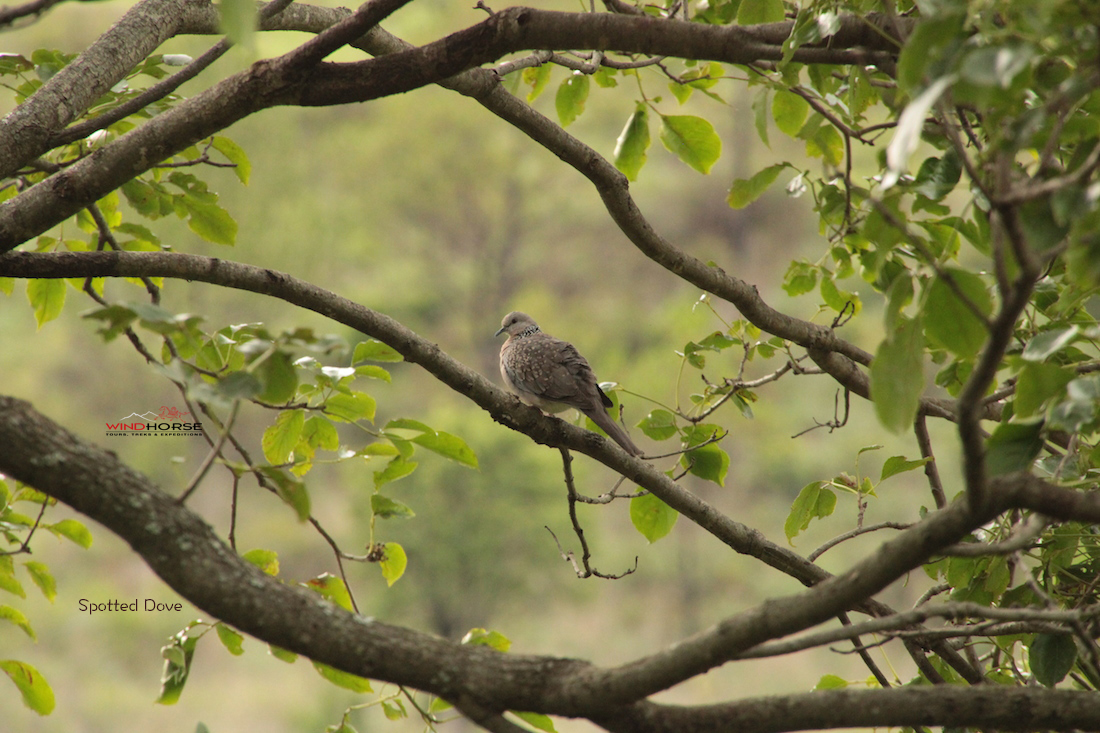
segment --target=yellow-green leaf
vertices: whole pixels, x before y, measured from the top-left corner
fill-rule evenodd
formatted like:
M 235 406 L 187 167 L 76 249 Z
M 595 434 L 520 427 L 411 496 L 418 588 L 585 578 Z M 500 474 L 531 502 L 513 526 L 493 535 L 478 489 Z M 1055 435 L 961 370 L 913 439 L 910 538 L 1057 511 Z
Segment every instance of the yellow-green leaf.
M 648 542 L 653 543 L 669 534 L 678 519 L 679 513 L 653 494 L 646 494 L 631 499 L 629 512 L 631 521 L 637 530 L 646 538 Z
M 305 410 L 287 410 L 280 413 L 273 424 L 264 431 L 261 443 L 265 458 L 273 465 L 279 465 L 287 462 L 301 437 L 305 421 Z
M 704 174 L 708 173 L 721 154 L 721 141 L 710 122 L 700 117 L 688 115 L 661 115 L 660 138 L 665 147 L 694 169 Z
M 801 130 L 807 118 L 810 108 L 809 103 L 802 97 L 792 92 L 786 91 L 775 92 L 772 103 L 772 116 L 778 128 L 788 136 L 795 137 Z
M 42 716 L 49 715 L 55 707 L 55 699 L 51 688 L 43 676 L 31 665 L 15 660 L 0 660 L 0 667 L 9 677 L 18 688 L 22 696 L 24 705 Z
M 395 542 L 386 542 L 384 546 L 385 558 L 379 563 L 382 571 L 383 576 L 386 580 L 388 585 L 391 586 L 404 574 L 407 564 L 407 556 L 402 546 Z
M 563 81 L 559 87 L 555 100 L 555 107 L 562 127 L 566 127 L 574 121 L 583 113 L 585 104 L 590 88 L 590 81 L 588 76 L 580 73 L 573 73 Z
M 340 687 L 359 693 L 371 692 L 372 688 L 369 680 L 334 668 L 319 662 L 313 661 L 313 666 L 321 676 L 330 682 Z
M 647 161 L 647 151 L 651 143 L 649 128 L 649 118 L 648 107 L 643 103 L 639 103 L 617 139 L 613 157 L 614 165 L 631 181 L 635 181 L 641 169 Z
M 244 637 L 239 633 L 223 623 L 220 622 L 215 625 L 216 632 L 219 639 L 229 652 L 235 656 L 239 656 L 244 653 L 243 644 Z
M 34 310 L 38 328 L 42 327 L 45 323 L 58 317 L 64 306 L 67 286 L 65 280 L 59 279 L 30 279 L 27 285 L 27 293 L 28 299 Z
M 899 434 L 911 428 L 924 387 L 923 358 L 923 336 L 920 318 L 908 319 L 899 315 L 895 328 L 879 346 L 870 370 L 871 392 L 877 415 L 884 426 L 892 432 Z
M 787 167 L 783 164 L 776 164 L 765 168 L 747 179 L 735 179 L 732 184 L 727 197 L 727 204 L 734 209 L 741 209 L 758 199 L 776 179 L 780 171 Z

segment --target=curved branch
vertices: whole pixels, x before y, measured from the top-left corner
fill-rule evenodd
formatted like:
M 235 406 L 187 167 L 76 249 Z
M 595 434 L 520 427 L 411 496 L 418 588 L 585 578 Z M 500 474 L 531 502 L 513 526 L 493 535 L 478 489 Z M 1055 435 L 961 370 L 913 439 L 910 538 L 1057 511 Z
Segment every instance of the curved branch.
M 270 295 L 330 317 L 390 344 L 409 361 L 418 364 L 444 383 L 470 398 L 499 422 L 529 435 L 538 442 L 582 451 L 645 488 L 740 553 L 751 555 L 813 587 L 807 592 L 740 615 L 671 649 L 637 662 L 595 685 L 618 703 L 633 701 L 718 665 L 759 643 L 807 628 L 853 608 L 864 608 L 879 616 L 893 612 L 870 597 L 925 560 L 932 553 L 955 542 L 996 514 L 968 513 L 965 503 L 952 505 L 882 546 L 874 556 L 841 576 L 830 577 L 826 571 L 764 538 L 760 533 L 732 520 L 643 461 L 631 457 L 600 436 L 529 409 L 394 320 L 279 272 L 194 255 L 120 252 L 38 253 L 16 252 L 0 257 L 0 273 L 24 277 L 64 277 L 161 276 L 203 281 Z M 951 660 L 950 650 L 936 650 Z M 1006 490 L 997 496 L 1014 496 Z M 1059 517 L 1058 510 L 1045 513 Z
M 996 686 L 912 688 L 859 692 L 843 690 L 749 700 L 692 708 L 658 705 L 640 699 L 662 678 L 690 676 L 699 665 L 719 663 L 737 636 L 736 646 L 750 647 L 752 638 L 780 636 L 793 611 L 837 604 L 845 585 L 873 593 L 878 566 L 901 567 L 917 551 L 942 544 L 974 522 L 964 501 L 938 512 L 845 574 L 796 596 L 770 602 L 653 657 L 615 669 L 599 669 L 584 661 L 541 656 L 501 654 L 481 645 L 463 645 L 349 613 L 304 588 L 272 578 L 231 551 L 202 519 L 124 464 L 114 454 L 91 445 L 35 412 L 27 402 L 0 396 L 0 471 L 67 503 L 124 539 L 166 583 L 202 610 L 255 637 L 351 673 L 420 689 L 453 701 L 485 720 L 497 719 L 503 710 L 520 709 L 592 719 L 612 731 L 727 730 L 732 719 L 741 731 L 770 731 L 862 725 L 984 725 L 1008 730 L 1087 727 L 1100 716 L 1100 699 L 1094 693 Z M 1006 485 L 1003 497 L 1022 492 Z
M 782 47 L 758 41 L 749 28 L 715 26 L 639 16 L 556 12 L 514 7 L 425 46 L 350 64 L 317 63 L 323 55 L 310 49 L 332 46 L 317 38 L 281 57 L 260 62 L 228 78 L 107 145 L 92 156 L 56 174 L 0 206 L 0 251 L 6 251 L 42 232 L 165 158 L 261 109 L 279 105 L 327 105 L 367 101 L 420 88 L 516 51 L 563 48 L 587 48 L 741 63 L 782 58 Z M 0 139 L 24 139 L 33 128 L 41 134 L 11 150 L 0 145 L 0 173 L 35 156 L 29 155 L 90 104 L 86 99 L 74 105 L 53 100 L 67 112 L 59 118 L 46 102 L 29 106 L 45 119 L 28 121 L 25 113 L 8 115 L 0 129 Z M 839 64 L 889 62 L 889 52 L 838 48 L 835 42 L 829 47 L 802 47 L 793 54 L 796 61 Z M 360 10 L 376 23 L 404 3 L 400 0 L 371 0 Z M 70 66 L 69 81 L 88 77 L 91 51 L 101 52 L 98 42 Z M 194 0 L 176 0 L 178 12 L 194 18 L 194 9 L 183 7 Z M 171 13 L 172 26 L 160 30 L 169 37 L 179 30 L 180 19 Z M 116 62 L 110 67 L 128 70 L 140 56 L 126 55 L 128 65 Z M 160 4 L 174 0 L 146 0 L 165 23 Z M 95 80 L 100 87 L 110 74 L 103 73 Z M 360 26 L 360 36 L 371 25 Z M 356 39 L 341 37 L 343 44 Z
M 122 19 L 100 37 L 74 61 L 62 69 L 25 102 L 17 107 L 0 121 L 0 178 L 6 177 L 48 150 L 51 136 L 81 115 L 139 62 L 155 50 L 159 45 L 179 32 L 179 19 L 190 6 L 204 4 L 198 0 L 142 0 L 125 14 Z
M 888 690 L 840 690 L 758 698 L 699 708 L 688 708 L 665 705 L 634 706 L 629 716 L 595 720 L 610 731 L 726 731 L 735 729 L 740 733 L 777 733 L 781 731 L 857 727 L 862 728 L 935 726 L 1020 731 L 1047 729 L 1092 729 L 1100 717 L 1100 696 L 1093 692 L 985 685 L 966 688 L 950 685 L 938 685 L 934 687 L 901 687 Z
M 198 281 L 269 295 L 320 314 L 389 344 L 408 361 L 419 365 L 442 382 L 484 409 L 494 420 L 545 445 L 576 450 L 595 459 L 657 495 L 670 506 L 739 553 L 750 555 L 810 586 L 831 576 L 793 551 L 768 541 L 761 533 L 731 519 L 645 461 L 630 457 L 610 440 L 526 406 L 397 321 L 323 289 L 280 272 L 219 259 L 172 253 L 103 252 L 11 253 L 0 256 L 0 274 L 17 277 L 166 277 Z

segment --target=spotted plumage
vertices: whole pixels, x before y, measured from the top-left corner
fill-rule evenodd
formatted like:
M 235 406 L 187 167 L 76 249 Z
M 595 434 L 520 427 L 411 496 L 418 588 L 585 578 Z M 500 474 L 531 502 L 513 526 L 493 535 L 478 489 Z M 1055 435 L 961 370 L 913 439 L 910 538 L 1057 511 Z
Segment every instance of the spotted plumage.
M 525 403 L 539 408 L 548 413 L 556 413 L 572 407 L 587 416 L 627 452 L 636 456 L 643 454 L 622 427 L 613 420 L 606 411 L 613 403 L 600 388 L 589 364 L 573 345 L 542 332 L 531 317 L 521 312 L 512 312 L 505 317 L 496 335 L 506 333 L 508 337 L 502 346 L 500 354 L 501 375 L 506 385 Z

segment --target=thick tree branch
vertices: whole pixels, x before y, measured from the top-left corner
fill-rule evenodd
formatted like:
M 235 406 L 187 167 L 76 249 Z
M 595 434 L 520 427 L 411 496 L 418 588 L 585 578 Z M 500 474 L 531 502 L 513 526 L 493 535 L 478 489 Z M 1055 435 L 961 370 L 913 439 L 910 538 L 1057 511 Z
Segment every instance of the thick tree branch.
M 579 660 L 501 654 L 480 645 L 462 645 L 348 613 L 305 589 L 273 579 L 232 552 L 200 518 L 104 450 L 92 447 L 16 399 L 0 396 L 0 471 L 67 503 L 125 539 L 164 581 L 200 609 L 259 639 L 359 675 L 413 687 L 442 696 L 490 721 L 508 708 L 590 718 L 613 731 L 725 731 L 735 719 L 739 730 L 787 730 L 867 725 L 980 725 L 1008 730 L 1089 727 L 1100 717 L 1100 699 L 1095 694 L 1056 690 L 977 687 L 904 688 L 866 692 L 832 691 L 683 708 L 639 701 L 645 690 L 669 675 L 650 663 L 655 658 L 688 676 L 698 664 L 686 664 L 695 654 L 717 663 L 733 638 L 777 637 L 794 611 L 836 602 L 844 585 L 871 592 L 880 565 L 900 567 L 916 548 L 933 547 L 964 530 L 973 520 L 964 501 L 937 513 L 845 574 L 796 596 L 771 601 L 653 657 L 615 669 L 599 669 Z M 1004 497 L 1022 493 L 1007 486 Z
M 476 25 L 425 46 L 355 63 L 309 65 L 322 55 L 299 49 L 276 59 L 257 62 L 250 69 L 230 77 L 158 117 L 0 206 L 0 251 L 6 251 L 49 228 L 167 157 L 255 112 L 275 105 L 326 105 L 367 101 L 416 89 L 519 50 L 564 48 L 614 49 L 629 52 L 673 55 L 738 63 L 782 56 L 781 47 L 757 42 L 745 29 L 612 14 L 560 13 L 513 7 Z M 0 145 L 0 174 L 9 173 L 35 155 L 54 133 L 86 108 L 89 100 L 62 117 L 54 115 L 36 122 L 43 135 L 9 150 Z M 870 63 L 885 52 L 804 47 L 795 52 L 795 60 L 823 63 Z M 12 113 L 0 128 L 0 139 L 24 139 L 31 126 L 24 117 Z M 376 0 L 367 6 L 375 23 L 401 4 L 393 0 Z M 73 63 L 72 80 L 88 74 L 85 58 L 92 48 Z M 117 64 L 124 74 L 140 57 L 126 54 L 128 65 Z M 42 109 L 50 104 L 37 103 L 28 109 Z M 149 3 L 166 3 L 172 0 L 145 0 Z
M 830 576 L 827 572 L 788 549 L 770 542 L 759 532 L 734 521 L 644 461 L 630 457 L 610 440 L 524 405 L 396 320 L 281 272 L 223 260 L 183 254 L 114 252 L 54 253 L 13 252 L 0 257 L 0 274 L 18 277 L 130 277 L 156 276 L 199 281 L 273 296 L 325 316 L 390 345 L 408 361 L 418 365 L 489 413 L 495 421 L 525 434 L 540 444 L 568 448 L 589 455 L 659 496 L 665 502 L 739 553 L 750 555 L 810 586 Z
M 0 120 L 0 178 L 4 178 L 47 151 L 52 136 L 82 114 L 100 97 L 162 43 L 179 32 L 179 19 L 189 6 L 209 5 L 201 0 L 143 0 L 130 10 L 76 59 L 58 72 L 29 99 Z
M 636 699 L 723 662 L 755 644 L 806 628 L 854 607 L 862 606 L 879 616 L 893 611 L 867 598 L 923 562 L 938 549 L 954 543 L 996 514 L 970 514 L 957 503 L 884 545 L 875 556 L 843 576 L 830 577 L 824 570 L 725 516 L 645 462 L 630 457 L 600 436 L 527 408 L 392 319 L 275 271 L 190 255 L 159 253 L 98 252 L 94 253 L 15 253 L 0 257 L 0 273 L 22 277 L 63 277 L 160 276 L 198 280 L 271 295 L 324 315 L 384 341 L 490 413 L 496 420 L 526 433 L 540 443 L 571 448 L 590 455 L 644 487 L 740 553 L 752 555 L 811 586 L 812 599 L 789 598 L 790 605 L 779 603 L 768 613 L 748 612 L 670 651 L 675 663 L 668 666 L 662 654 L 638 663 L 633 672 L 620 678 L 619 702 Z M 1080 500 L 1079 495 L 1042 484 L 1023 483 L 1018 491 L 1028 490 L 1032 503 L 1065 502 L 1069 497 L 1078 516 L 1100 515 L 1100 500 Z M 1065 507 L 1052 506 L 1041 510 L 1053 517 L 1063 516 Z M 1006 499 L 1018 495 L 1003 489 L 996 494 Z
M 999 685 L 986 685 L 966 688 L 950 685 L 938 685 L 934 687 L 905 687 L 886 690 L 842 690 L 756 698 L 700 708 L 677 707 L 669 705 L 639 705 L 632 708 L 629 715 L 595 720 L 609 730 L 630 733 L 634 731 L 702 732 L 735 730 L 739 733 L 769 733 L 810 729 L 937 726 L 1009 731 L 1094 729 L 1100 717 L 1100 697 L 1097 693 L 1036 688 L 1009 688 Z

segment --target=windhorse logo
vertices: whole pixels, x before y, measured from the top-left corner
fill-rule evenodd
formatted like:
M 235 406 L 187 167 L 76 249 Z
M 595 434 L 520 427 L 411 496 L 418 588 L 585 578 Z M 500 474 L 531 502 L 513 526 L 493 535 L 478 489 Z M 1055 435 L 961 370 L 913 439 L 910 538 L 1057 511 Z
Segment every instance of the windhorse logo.
M 202 423 L 192 418 L 190 412 L 181 412 L 178 408 L 162 406 L 159 412 L 132 413 L 121 420 L 106 423 L 107 435 L 114 437 L 141 436 L 151 435 L 162 436 L 202 436 Z

